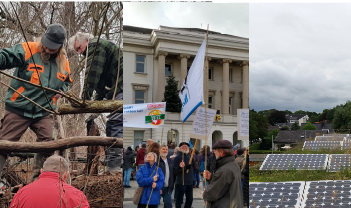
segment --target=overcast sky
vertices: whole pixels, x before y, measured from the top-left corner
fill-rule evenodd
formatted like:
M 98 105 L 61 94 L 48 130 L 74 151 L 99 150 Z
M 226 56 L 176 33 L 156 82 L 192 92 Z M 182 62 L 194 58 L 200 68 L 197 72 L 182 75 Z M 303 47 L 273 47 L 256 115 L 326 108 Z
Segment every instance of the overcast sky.
M 123 24 L 126 25 L 142 27 L 147 28 L 156 29 L 161 25 L 165 26 L 178 27 L 201 28 L 202 23 L 202 29 L 207 29 L 207 24 L 209 24 L 209 30 L 210 30 L 226 34 L 249 38 L 249 4 L 219 3 L 195 2 L 125 2 L 124 5 L 123 17 L 124 21 Z
M 258 111 L 272 109 L 297 111 L 301 110 L 317 112 L 321 112 L 325 109 L 330 109 L 351 99 L 351 4 L 250 4 L 250 75 L 250 108 Z

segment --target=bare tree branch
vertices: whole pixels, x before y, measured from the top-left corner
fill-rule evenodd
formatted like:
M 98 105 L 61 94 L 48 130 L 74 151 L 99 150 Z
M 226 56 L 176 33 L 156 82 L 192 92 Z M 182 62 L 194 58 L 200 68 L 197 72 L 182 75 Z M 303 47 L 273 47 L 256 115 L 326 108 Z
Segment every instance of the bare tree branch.
M 122 148 L 123 146 L 123 139 L 111 137 L 86 136 L 85 136 L 78 137 L 71 137 L 59 140 L 50 141 L 46 142 L 35 142 L 31 143 L 25 142 L 20 142 L 0 141 L 0 149 L 2 153 L 3 151 L 10 152 L 29 152 L 33 153 L 38 152 L 52 152 L 56 150 L 61 150 L 66 149 L 71 147 L 82 146 L 90 146 L 95 145 L 106 146 L 110 146 Z

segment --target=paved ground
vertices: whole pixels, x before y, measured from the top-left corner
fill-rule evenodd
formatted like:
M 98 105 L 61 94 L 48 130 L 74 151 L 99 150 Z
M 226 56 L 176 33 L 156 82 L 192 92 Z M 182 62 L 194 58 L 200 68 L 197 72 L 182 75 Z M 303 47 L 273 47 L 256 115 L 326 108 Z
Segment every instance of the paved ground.
M 194 208 L 204 208 L 204 204 L 203 200 L 194 200 L 192 206 Z M 123 203 L 123 208 L 136 208 L 137 206 L 138 205 L 134 205 L 132 201 L 128 201 L 124 200 Z M 160 203 L 159 208 L 163 208 L 163 204 L 161 201 L 161 205 Z M 173 202 L 173 207 L 175 207 L 175 205 Z M 161 200 L 162 202 L 162 199 Z
M 130 184 L 133 187 L 131 188 L 124 188 L 124 192 L 123 207 L 126 208 L 136 208 L 137 206 L 138 205 L 134 205 L 132 201 L 132 198 L 134 195 L 135 190 L 138 186 L 136 181 L 131 179 Z M 194 198 L 192 206 L 194 208 L 204 208 L 204 201 L 202 200 L 201 193 L 203 189 L 202 188 L 202 183 L 200 183 L 200 188 L 194 188 L 193 191 L 193 198 Z M 163 208 L 163 199 L 161 199 L 161 203 L 159 207 L 159 208 Z M 174 190 L 173 193 L 172 200 L 174 197 Z M 175 207 L 175 205 L 173 202 L 173 207 Z

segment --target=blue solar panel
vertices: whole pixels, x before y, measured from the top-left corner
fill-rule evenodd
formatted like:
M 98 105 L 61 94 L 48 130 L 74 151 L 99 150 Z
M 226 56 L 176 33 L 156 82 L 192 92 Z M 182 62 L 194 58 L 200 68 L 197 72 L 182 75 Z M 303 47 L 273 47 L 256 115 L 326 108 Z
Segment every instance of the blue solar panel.
M 299 181 L 294 182 L 269 182 L 249 183 L 249 208 L 254 208 L 254 207 L 258 208 L 263 207 L 288 207 L 290 208 L 295 207 L 299 207 L 301 204 L 303 193 L 304 186 L 305 182 Z
M 300 170 L 326 170 L 327 163 L 328 159 L 328 155 L 326 154 L 268 154 L 260 168 L 260 170 L 289 170 L 293 169 Z
M 343 181 L 339 180 L 337 181 L 315 181 L 307 182 L 306 185 L 302 202 L 301 207 L 311 207 L 328 208 L 332 207 L 341 208 L 351 207 L 351 181 Z

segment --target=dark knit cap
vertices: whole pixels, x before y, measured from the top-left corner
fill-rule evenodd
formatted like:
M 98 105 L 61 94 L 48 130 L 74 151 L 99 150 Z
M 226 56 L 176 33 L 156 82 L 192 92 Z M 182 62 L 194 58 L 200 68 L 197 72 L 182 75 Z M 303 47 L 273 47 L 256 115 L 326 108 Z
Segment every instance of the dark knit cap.
M 238 155 L 242 155 L 244 152 L 244 150 L 242 149 L 238 149 L 237 152 Z
M 184 146 L 182 145 L 187 145 L 189 147 L 191 146 L 189 144 L 185 142 L 181 142 L 179 145 L 179 147 Z

